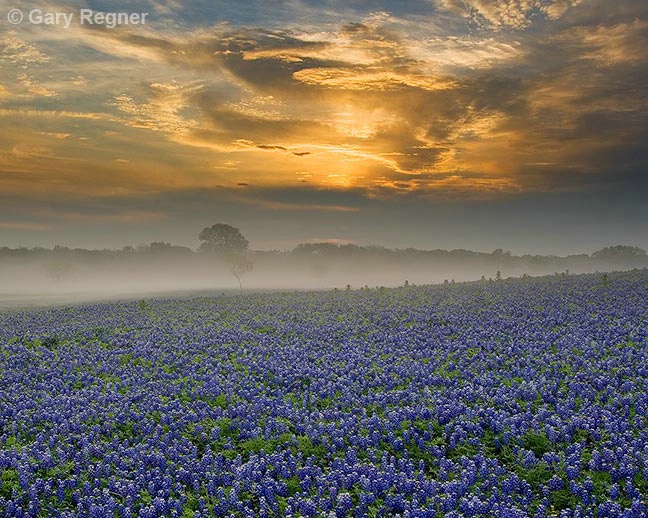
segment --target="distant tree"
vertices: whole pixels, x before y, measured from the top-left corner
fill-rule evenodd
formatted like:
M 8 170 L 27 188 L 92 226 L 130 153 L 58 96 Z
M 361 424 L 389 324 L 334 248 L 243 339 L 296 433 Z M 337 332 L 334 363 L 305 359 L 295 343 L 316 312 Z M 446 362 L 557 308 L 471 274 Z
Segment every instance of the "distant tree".
M 161 242 L 152 242 L 148 245 L 142 245 L 138 248 L 138 252 L 155 256 L 167 256 L 174 255 L 178 256 L 183 255 L 190 255 L 194 253 L 190 248 L 181 246 L 173 245 L 172 244 L 160 241 Z
M 240 254 L 244 253 L 248 250 L 249 244 L 247 240 L 242 234 L 239 229 L 227 224 L 218 223 L 202 230 L 199 235 L 199 240 L 202 241 L 199 250 L 205 252 L 211 252 L 224 254 L 227 253 L 236 253 Z
M 498 269 L 497 271 L 496 273 L 496 277 L 495 277 L 497 281 L 501 280 L 501 273 Z
M 235 276 L 239 284 L 240 293 L 242 294 L 243 290 L 241 277 L 246 273 L 252 271 L 253 267 L 252 261 L 247 257 L 241 254 L 229 253 L 224 255 L 224 260 L 230 273 Z
M 227 224 L 218 223 L 202 230 L 199 235 L 201 243 L 199 251 L 213 254 L 220 258 L 230 273 L 235 276 L 239 284 L 240 292 L 243 291 L 241 278 L 246 273 L 252 270 L 253 266 L 252 262 L 246 255 L 249 246 L 249 242 L 242 234 L 239 229 Z
M 616 245 L 618 246 L 607 247 L 593 253 L 591 258 L 609 260 L 628 260 L 645 259 L 647 256 L 646 251 L 636 246 L 632 246 Z
M 173 246 L 169 243 L 164 242 L 160 241 L 162 242 L 151 242 L 149 246 L 150 250 L 153 252 L 165 251 L 171 248 Z

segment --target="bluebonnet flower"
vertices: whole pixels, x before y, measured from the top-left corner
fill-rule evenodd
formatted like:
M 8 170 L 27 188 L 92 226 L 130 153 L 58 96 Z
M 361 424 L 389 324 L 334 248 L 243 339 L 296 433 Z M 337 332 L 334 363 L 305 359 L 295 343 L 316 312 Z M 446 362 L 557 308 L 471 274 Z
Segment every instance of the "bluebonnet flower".
M 355 293 L 347 299 L 326 293 L 250 295 L 244 299 L 152 300 L 153 320 L 133 303 L 113 303 L 0 314 L 1 355 L 0 464 L 4 481 L 0 504 L 9 517 L 55 512 L 66 518 L 96 514 L 126 516 L 180 516 L 187 510 L 199 516 L 277 516 L 284 508 L 286 516 L 368 515 L 371 506 L 393 516 L 524 516 L 551 512 L 553 493 L 570 489 L 575 503 L 561 513 L 565 516 L 642 516 L 642 480 L 648 476 L 648 452 L 642 418 L 648 409 L 646 339 L 646 272 L 616 273 L 608 291 L 596 290 L 596 276 L 504 282 L 495 286 L 456 285 L 452 292 L 427 286 L 376 294 Z M 63 345 L 56 352 L 38 345 L 38 337 L 55 335 Z M 609 489 L 594 484 L 596 475 L 613 481 Z

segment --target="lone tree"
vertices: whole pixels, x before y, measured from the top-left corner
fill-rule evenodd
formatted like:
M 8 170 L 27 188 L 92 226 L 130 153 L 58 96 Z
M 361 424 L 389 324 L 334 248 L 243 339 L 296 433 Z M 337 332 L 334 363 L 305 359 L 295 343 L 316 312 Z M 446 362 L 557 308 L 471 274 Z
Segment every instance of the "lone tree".
M 231 274 L 235 276 L 239 284 L 240 294 L 243 291 L 241 277 L 246 273 L 252 270 L 253 265 L 250 259 L 245 255 L 249 247 L 249 243 L 241 233 L 239 229 L 223 223 L 218 223 L 202 230 L 199 235 L 199 238 L 202 242 L 199 248 L 199 251 L 213 254 L 218 256 Z
M 218 223 L 202 230 L 199 235 L 199 240 L 202 241 L 199 250 L 206 252 L 211 252 L 219 254 L 236 253 L 242 254 L 248 251 L 249 243 L 241 233 L 239 229 L 227 224 Z
M 239 284 L 240 293 L 242 294 L 243 291 L 241 278 L 245 273 L 250 272 L 253 268 L 253 264 L 249 258 L 241 254 L 227 254 L 224 259 L 226 265 L 230 273 L 235 276 Z

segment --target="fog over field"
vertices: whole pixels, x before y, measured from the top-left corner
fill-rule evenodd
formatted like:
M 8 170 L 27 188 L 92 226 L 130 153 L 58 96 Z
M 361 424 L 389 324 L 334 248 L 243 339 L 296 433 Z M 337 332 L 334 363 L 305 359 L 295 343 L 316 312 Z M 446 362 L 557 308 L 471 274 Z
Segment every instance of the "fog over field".
M 291 251 L 279 252 L 250 251 L 246 255 L 252 266 L 251 271 L 240 274 L 242 291 L 273 290 L 352 289 L 401 286 L 405 284 L 427 284 L 481 280 L 495 282 L 498 278 L 621 270 L 648 267 L 648 258 L 644 251 L 636 247 L 623 246 L 611 247 L 589 254 L 563 256 L 515 256 L 502 250 L 485 253 L 457 250 L 452 251 L 392 250 L 379 247 L 362 247 L 320 243 L 302 245 Z M 220 256 L 162 243 L 155 243 L 136 249 L 127 248 L 119 251 L 70 249 L 58 247 L 52 250 L 40 249 L 0 249 L 0 306 L 64 303 L 108 299 L 119 299 L 186 294 L 240 293 L 238 278 Z
M 294 0 L 289 1 L 111 0 L 36 2 L 9 0 L 0 4 L 0 296 L 4 304 L 120 297 L 202 290 L 240 292 L 253 290 L 338 289 L 430 283 L 626 269 L 645 266 L 648 243 L 648 3 L 644 0 L 594 1 L 426 0 L 365 2 Z M 241 264 L 197 252 L 199 230 L 219 222 L 234 225 L 246 238 Z M 604 248 L 628 246 L 599 254 Z

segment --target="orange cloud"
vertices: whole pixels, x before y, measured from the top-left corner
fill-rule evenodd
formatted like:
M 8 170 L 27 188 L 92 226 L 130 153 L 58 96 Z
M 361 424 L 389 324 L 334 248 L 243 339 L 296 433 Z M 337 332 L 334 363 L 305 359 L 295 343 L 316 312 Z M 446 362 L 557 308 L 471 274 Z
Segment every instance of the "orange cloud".
M 604 171 L 621 155 L 640 163 L 643 155 L 637 149 L 646 133 L 645 74 L 648 23 L 606 7 L 604 21 L 592 21 L 579 1 L 524 1 L 440 0 L 435 3 L 450 28 L 438 23 L 425 25 L 379 12 L 359 20 L 293 30 L 220 26 L 181 33 L 150 26 L 145 32 L 72 30 L 66 37 L 55 30 L 48 39 L 37 40 L 27 30 L 4 35 L 3 65 L 12 71 L 0 89 L 0 187 L 6 192 L 79 192 L 109 195 L 147 191 L 256 185 L 346 189 L 364 189 L 366 193 L 441 192 L 450 195 L 471 190 L 478 193 L 534 191 L 553 188 L 557 183 L 584 186 L 588 174 L 613 175 Z M 105 64 L 85 62 L 58 68 L 56 78 L 47 70 L 79 45 L 105 53 L 119 72 L 107 71 Z

